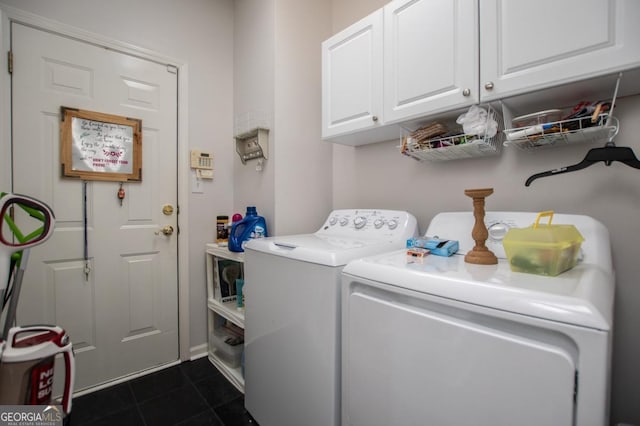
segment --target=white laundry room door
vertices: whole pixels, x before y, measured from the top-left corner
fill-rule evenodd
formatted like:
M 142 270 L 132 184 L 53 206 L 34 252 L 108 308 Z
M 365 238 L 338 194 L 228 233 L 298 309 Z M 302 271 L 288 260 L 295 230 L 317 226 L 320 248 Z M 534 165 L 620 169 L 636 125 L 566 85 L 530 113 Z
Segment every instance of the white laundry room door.
M 177 201 L 177 73 L 176 68 L 14 22 L 11 26 L 11 43 L 13 56 L 12 87 L 12 138 L 13 192 L 32 196 L 50 205 L 56 217 L 55 234 L 44 245 L 32 249 L 24 278 L 17 318 L 18 325 L 44 323 L 62 326 L 71 337 L 76 355 L 76 391 L 179 359 L 178 358 Z M 126 195 L 122 201 L 118 197 L 121 182 L 87 181 L 77 179 L 62 176 L 60 161 L 60 123 L 62 106 L 142 120 L 142 181 L 121 183 Z M 176 231 L 168 236 L 160 231 L 169 225 Z M 85 252 L 89 260 L 89 271 L 85 272 Z

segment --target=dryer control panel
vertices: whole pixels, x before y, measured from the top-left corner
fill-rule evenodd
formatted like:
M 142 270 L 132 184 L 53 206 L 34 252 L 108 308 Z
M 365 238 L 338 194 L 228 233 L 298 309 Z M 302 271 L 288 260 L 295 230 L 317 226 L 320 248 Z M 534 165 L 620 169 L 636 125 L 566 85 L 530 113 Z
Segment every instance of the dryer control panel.
M 363 209 L 343 209 L 332 211 L 321 228 L 316 234 L 364 239 L 379 239 L 382 237 L 397 241 L 407 239 L 418 234 L 417 222 L 414 216 L 406 211 Z

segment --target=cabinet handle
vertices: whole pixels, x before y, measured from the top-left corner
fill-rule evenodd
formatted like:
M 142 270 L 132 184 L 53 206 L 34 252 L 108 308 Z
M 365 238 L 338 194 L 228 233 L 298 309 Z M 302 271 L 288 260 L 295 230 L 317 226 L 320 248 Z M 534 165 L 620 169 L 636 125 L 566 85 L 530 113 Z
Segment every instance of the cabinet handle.
M 492 90 L 494 87 L 494 83 L 490 81 L 490 82 L 485 83 L 484 87 L 485 87 L 486 90 Z
M 469 88 L 465 88 L 462 92 L 463 96 L 467 97 L 470 96 L 471 92 Z
M 372 121 L 376 122 L 378 121 L 378 117 L 374 115 L 373 117 L 372 115 Z

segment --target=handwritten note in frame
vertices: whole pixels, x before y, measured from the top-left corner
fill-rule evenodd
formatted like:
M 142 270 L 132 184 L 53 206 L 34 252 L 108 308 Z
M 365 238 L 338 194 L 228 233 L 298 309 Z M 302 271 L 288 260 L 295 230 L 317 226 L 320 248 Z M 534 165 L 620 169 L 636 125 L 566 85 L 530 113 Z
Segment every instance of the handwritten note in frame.
M 114 115 L 70 108 L 62 106 L 61 111 L 61 155 L 62 175 L 66 177 L 76 177 L 84 180 L 121 181 L 142 181 L 142 124 L 141 120 Z

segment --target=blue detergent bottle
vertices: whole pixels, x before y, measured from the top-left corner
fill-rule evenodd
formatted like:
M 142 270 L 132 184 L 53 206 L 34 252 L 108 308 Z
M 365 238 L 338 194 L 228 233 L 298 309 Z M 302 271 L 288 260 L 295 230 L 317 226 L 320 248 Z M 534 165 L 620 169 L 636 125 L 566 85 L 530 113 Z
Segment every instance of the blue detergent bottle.
M 255 206 L 248 206 L 246 210 L 246 215 L 242 220 L 233 223 L 230 232 L 228 246 L 229 250 L 233 252 L 244 252 L 244 243 L 250 239 L 257 238 L 267 237 L 267 229 L 264 217 L 257 215 L 257 211 Z

